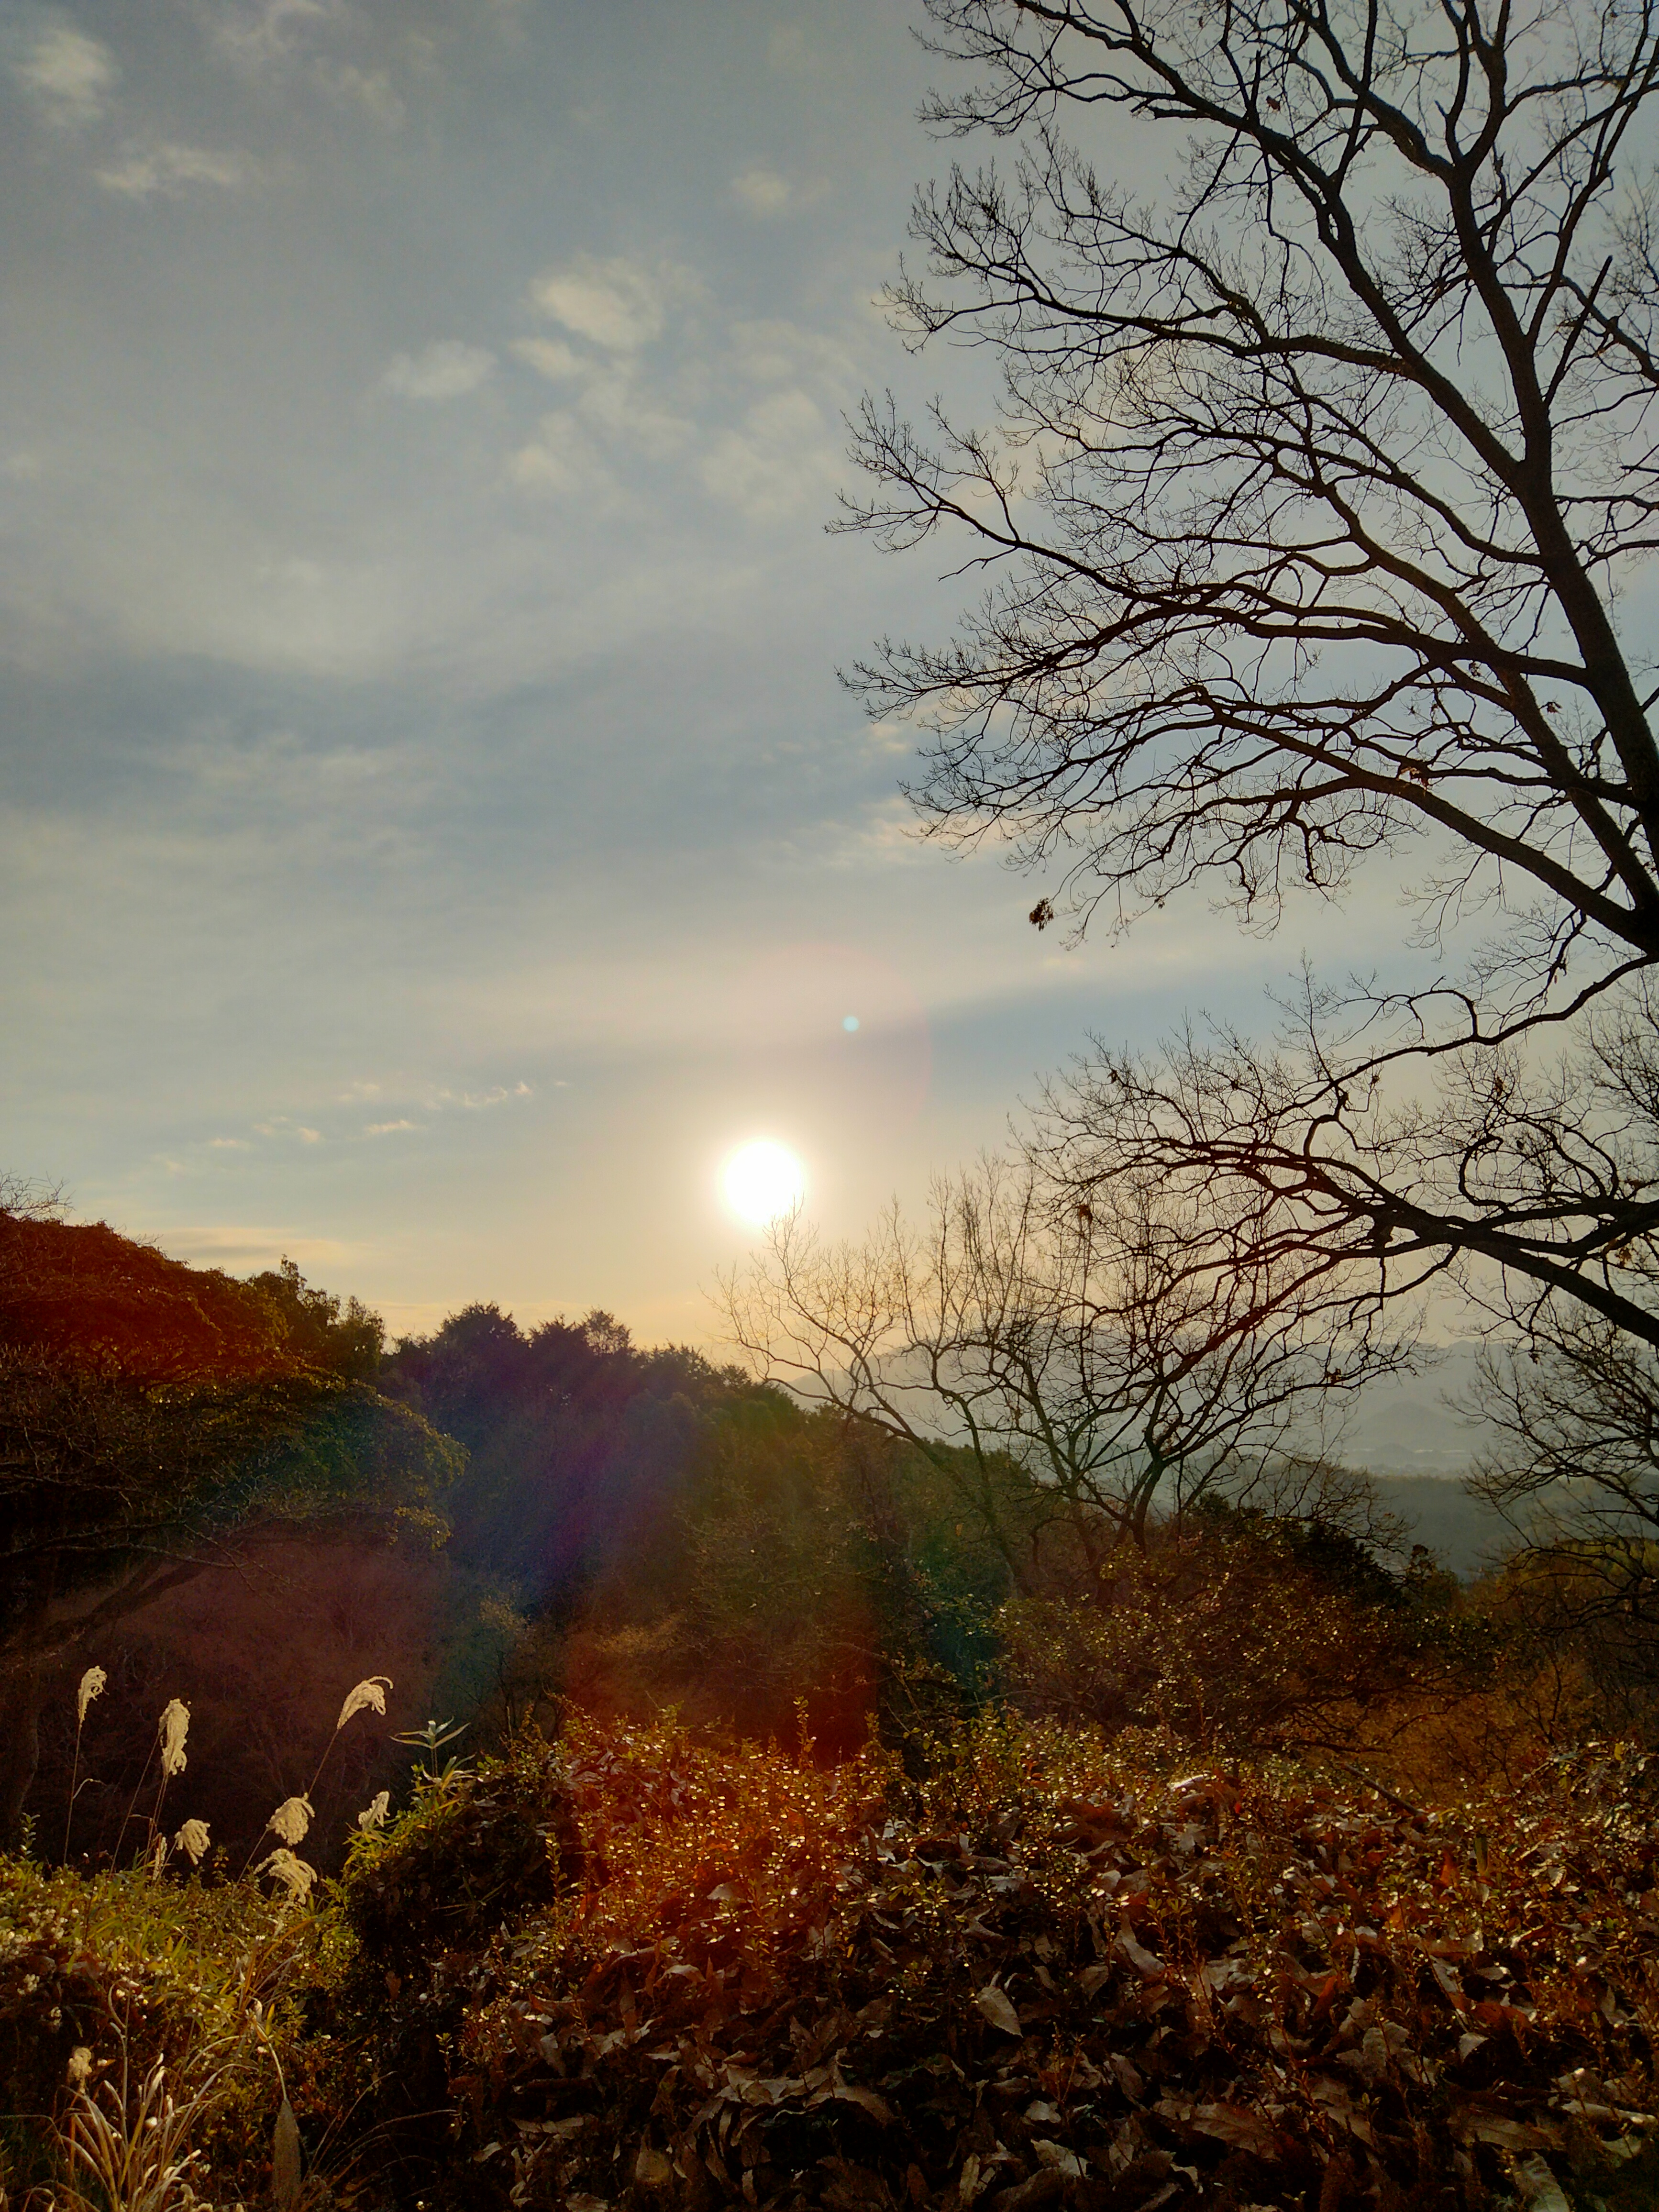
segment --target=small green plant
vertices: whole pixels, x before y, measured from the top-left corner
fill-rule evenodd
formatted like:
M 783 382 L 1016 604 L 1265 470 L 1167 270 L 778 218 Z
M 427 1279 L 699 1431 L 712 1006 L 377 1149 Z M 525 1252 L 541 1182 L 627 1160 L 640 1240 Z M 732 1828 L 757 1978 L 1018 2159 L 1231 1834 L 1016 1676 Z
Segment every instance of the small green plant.
M 443 1791 L 471 1776 L 471 1770 L 452 1757 L 440 1771 L 435 1762 L 438 1751 L 465 1732 L 470 1723 L 458 1723 L 449 1718 L 440 1722 L 429 1717 L 423 1729 L 395 1735 L 391 1741 L 418 1748 L 424 1753 L 424 1765 L 415 1771 L 423 1789 Z

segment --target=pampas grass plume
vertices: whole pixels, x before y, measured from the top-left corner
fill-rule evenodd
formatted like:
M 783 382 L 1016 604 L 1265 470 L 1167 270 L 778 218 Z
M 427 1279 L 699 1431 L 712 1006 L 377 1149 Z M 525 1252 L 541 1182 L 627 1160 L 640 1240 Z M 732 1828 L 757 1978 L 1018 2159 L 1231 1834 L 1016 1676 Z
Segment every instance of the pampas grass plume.
M 275 1850 L 254 1869 L 256 1875 L 267 1873 L 285 1889 L 290 1900 L 303 1904 L 308 1901 L 310 1891 L 317 1878 L 315 1869 L 296 1856 L 291 1850 L 283 1847 Z
M 209 1824 L 200 1819 L 193 1818 L 185 1821 L 178 1831 L 174 1839 L 174 1848 L 184 1851 L 189 1857 L 192 1865 L 198 1864 L 210 1848 Z
M 171 1779 L 182 1771 L 186 1764 L 185 1747 L 191 1717 L 189 1706 L 176 1698 L 171 1700 L 160 1717 L 158 1729 L 161 1742 L 161 1762 L 164 1779 Z
M 306 1796 L 294 1796 L 284 1800 L 270 1818 L 266 1825 L 283 1845 L 295 1846 L 304 1839 L 314 1812 L 311 1801 Z
M 382 1716 L 386 1713 L 386 1693 L 392 1686 L 392 1678 L 377 1675 L 364 1679 L 356 1685 L 344 1700 L 336 1728 L 337 1735 L 359 1711 L 372 1707 L 374 1711 Z
M 106 1670 L 94 1664 L 85 1670 L 79 1683 L 77 1693 L 77 1720 L 64 1841 L 63 1855 L 64 1863 L 68 1862 L 74 1809 L 79 1786 L 78 1765 L 81 1741 L 86 1715 L 91 1702 L 104 1691 L 107 1680 Z
M 385 1825 L 389 1816 L 389 1790 L 383 1789 L 374 1796 L 368 1807 L 356 1816 L 356 1824 L 360 1830 L 366 1831 L 378 1829 Z

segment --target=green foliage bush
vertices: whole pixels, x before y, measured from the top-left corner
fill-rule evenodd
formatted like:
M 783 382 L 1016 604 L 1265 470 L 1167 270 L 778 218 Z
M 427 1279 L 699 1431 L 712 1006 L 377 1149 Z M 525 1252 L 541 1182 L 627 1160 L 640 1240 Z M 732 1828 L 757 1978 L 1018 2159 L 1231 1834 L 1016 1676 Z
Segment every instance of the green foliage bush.
M 362 1834 L 348 1856 L 334 1907 L 337 1923 L 349 1938 L 328 2010 L 343 2033 L 368 2049 L 383 2118 L 403 2117 L 444 2103 L 448 2051 L 479 1963 L 500 1938 L 551 1906 L 563 1885 L 580 1878 L 585 1857 L 569 1814 L 561 1759 L 538 1735 L 516 1740 L 504 1759 L 488 1760 L 481 1771 L 423 1779 L 412 1807 L 386 1831 Z

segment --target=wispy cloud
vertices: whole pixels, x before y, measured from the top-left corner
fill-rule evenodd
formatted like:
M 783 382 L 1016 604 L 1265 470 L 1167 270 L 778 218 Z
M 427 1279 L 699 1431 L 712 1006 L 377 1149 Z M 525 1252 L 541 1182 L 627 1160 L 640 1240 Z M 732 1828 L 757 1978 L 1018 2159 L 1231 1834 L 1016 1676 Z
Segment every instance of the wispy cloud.
M 94 172 L 98 182 L 103 188 L 140 201 L 156 196 L 177 197 L 198 184 L 234 190 L 252 181 L 253 166 L 243 154 L 218 152 L 176 143 L 167 143 L 144 149 L 131 149 L 118 163 Z
M 750 216 L 761 221 L 773 221 L 816 204 L 823 198 L 829 185 L 821 177 L 805 180 L 792 178 L 764 164 L 756 164 L 731 179 L 731 196 Z
M 203 9 L 214 44 L 235 66 L 253 73 L 286 59 L 303 33 L 337 17 L 341 11 L 337 0 L 216 0 Z
M 607 500 L 615 489 L 613 478 L 591 436 L 571 412 L 559 411 L 543 416 L 534 436 L 514 453 L 508 467 L 513 481 L 526 489 L 566 497 L 580 497 L 595 506 Z
M 794 194 L 788 179 L 769 168 L 757 167 L 748 169 L 732 179 L 731 187 L 733 196 L 753 215 L 765 218 L 779 215 L 788 210 Z
M 497 366 L 496 357 L 490 350 L 455 338 L 434 342 L 416 354 L 399 353 L 392 360 L 380 379 L 382 388 L 399 397 L 420 402 L 440 402 L 464 397 L 476 391 L 491 377 Z
M 533 368 L 550 382 L 564 382 L 583 376 L 586 365 L 582 357 L 562 339 L 524 338 L 515 341 L 510 349 L 514 356 Z
M 529 295 L 535 311 L 592 343 L 615 352 L 633 352 L 662 335 L 670 307 L 696 287 L 689 272 L 665 264 L 653 269 L 623 257 L 603 258 L 583 253 L 562 268 L 547 272 L 532 283 Z
M 607 364 L 588 380 L 579 405 L 584 418 L 609 439 L 653 459 L 663 459 L 682 449 L 694 436 L 694 426 L 687 418 L 656 403 L 633 372 L 632 363 Z
M 866 382 L 866 370 L 841 337 L 781 318 L 736 321 L 729 331 L 732 366 L 745 379 L 759 383 L 806 383 L 831 396 L 838 405 L 848 402 Z
M 252 1272 L 288 1256 L 306 1270 L 340 1265 L 354 1256 L 354 1247 L 339 1240 L 298 1236 L 280 1229 L 252 1224 L 191 1225 L 164 1227 L 151 1233 L 154 1240 L 169 1255 L 232 1272 Z
M 839 445 L 821 409 L 808 393 L 798 389 L 775 393 L 751 408 L 742 425 L 715 438 L 698 468 L 707 489 L 752 520 L 765 522 L 831 495 L 843 471 Z
M 351 1127 L 332 1128 L 331 1136 L 288 1115 L 272 1115 L 250 1126 L 255 1137 L 308 1146 L 420 1132 L 429 1125 L 410 1113 L 388 1113 L 386 1118 Z M 436 1086 L 409 1098 L 416 1112 L 430 1115 L 484 1112 L 535 1095 L 529 1082 L 519 1079 L 475 1091 Z M 257 1149 L 248 1138 L 217 1136 L 206 1139 L 208 1150 L 246 1152 Z M 347 1104 L 383 1094 L 386 1086 L 368 1082 L 354 1083 L 339 1102 Z M 394 1096 L 404 1085 L 392 1086 Z
M 563 337 L 526 337 L 513 342 L 511 353 L 550 382 L 574 389 L 569 404 L 541 418 L 536 434 L 519 447 L 508 465 L 511 478 L 526 489 L 596 504 L 608 500 L 635 472 L 636 463 L 669 459 L 696 446 L 697 424 L 668 401 L 684 397 L 685 362 L 696 350 L 676 344 L 672 363 L 651 364 L 645 349 L 667 331 L 675 312 L 698 296 L 700 287 L 693 272 L 682 267 L 584 255 L 536 280 L 529 290 L 532 307 L 586 344 L 577 347 Z
M 342 106 L 356 107 L 385 129 L 399 129 L 407 116 L 404 105 L 393 86 L 389 73 L 385 68 L 366 70 L 351 64 L 333 64 L 319 59 L 315 67 L 316 81 L 329 97 Z
M 533 1096 L 532 1085 L 521 1079 L 509 1085 L 498 1085 L 477 1093 L 442 1091 L 436 1094 L 437 1103 L 457 1104 L 468 1110 L 485 1110 L 515 1099 Z
M 315 1128 L 298 1122 L 283 1115 L 252 1125 L 257 1134 L 264 1136 L 293 1138 L 307 1146 L 324 1142 L 322 1133 Z
M 106 111 L 120 72 L 112 52 L 104 42 L 65 21 L 52 23 L 34 39 L 25 53 L 12 64 L 12 74 L 50 124 L 71 128 L 94 121 Z

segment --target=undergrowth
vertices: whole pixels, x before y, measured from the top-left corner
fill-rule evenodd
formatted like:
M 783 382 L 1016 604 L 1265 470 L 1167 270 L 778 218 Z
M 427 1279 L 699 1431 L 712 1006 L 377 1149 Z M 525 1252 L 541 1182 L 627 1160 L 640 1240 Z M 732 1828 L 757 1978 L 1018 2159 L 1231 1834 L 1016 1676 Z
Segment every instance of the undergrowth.
M 1424 1813 L 1285 1760 L 1240 1766 L 1204 1759 L 1158 1731 L 1098 1734 L 992 1713 L 895 1755 L 876 1746 L 831 1765 L 799 1749 L 718 1745 L 671 1723 L 629 1727 L 569 1715 L 556 1742 L 521 1735 L 501 1758 L 420 1778 L 411 1804 L 382 1830 L 365 1829 L 311 1909 L 274 1904 L 237 1880 L 49 1874 L 14 1860 L 0 1874 L 0 2063 L 14 2100 L 3 2176 L 14 2203 L 44 2212 L 79 2051 L 95 2087 L 125 2048 L 136 2070 L 161 2061 L 180 2095 L 215 2067 L 223 2075 L 190 2187 L 219 2208 L 268 2198 L 280 2078 L 297 2117 L 309 2202 L 431 2212 L 733 2205 L 1101 2212 L 1520 2206 L 1630 2212 L 1659 2200 L 1652 2115 L 1659 1972 L 1655 1763 L 1626 1747 L 1595 1747 L 1509 1789 Z

